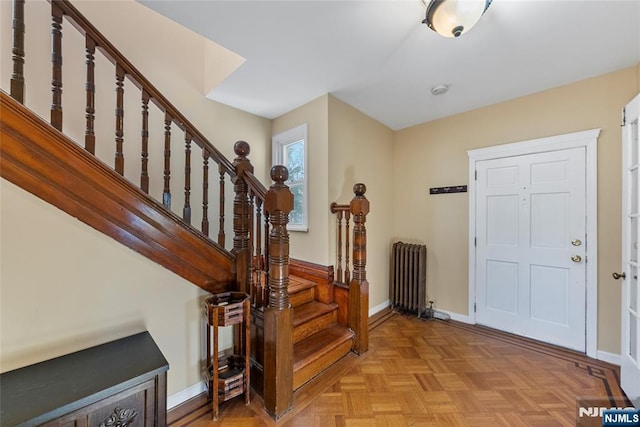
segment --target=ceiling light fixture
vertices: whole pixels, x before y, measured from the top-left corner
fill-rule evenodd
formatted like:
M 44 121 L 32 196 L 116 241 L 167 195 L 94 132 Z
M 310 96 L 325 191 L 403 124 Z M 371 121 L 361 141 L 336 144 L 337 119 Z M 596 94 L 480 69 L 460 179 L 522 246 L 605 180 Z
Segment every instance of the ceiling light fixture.
M 458 37 L 471 29 L 478 21 L 491 4 L 492 0 L 430 0 L 427 5 L 427 0 L 421 0 L 427 7 L 426 16 L 422 23 L 426 24 L 429 28 L 445 37 Z

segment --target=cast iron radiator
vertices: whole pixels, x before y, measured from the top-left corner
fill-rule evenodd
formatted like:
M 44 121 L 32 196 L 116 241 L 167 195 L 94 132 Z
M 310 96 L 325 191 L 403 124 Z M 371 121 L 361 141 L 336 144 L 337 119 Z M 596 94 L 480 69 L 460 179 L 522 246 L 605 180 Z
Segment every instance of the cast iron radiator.
M 390 304 L 392 309 L 403 312 L 413 313 L 420 317 L 426 312 L 426 245 L 412 244 L 401 242 L 396 242 L 392 246 L 389 293 L 390 297 Z

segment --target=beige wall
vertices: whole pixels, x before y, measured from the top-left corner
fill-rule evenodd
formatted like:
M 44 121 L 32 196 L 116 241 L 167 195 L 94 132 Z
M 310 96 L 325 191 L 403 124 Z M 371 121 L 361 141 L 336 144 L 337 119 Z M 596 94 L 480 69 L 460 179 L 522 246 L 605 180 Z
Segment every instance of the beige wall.
M 273 120 L 272 134 L 274 135 L 303 124 L 307 122 L 308 142 L 307 162 L 308 170 L 308 190 L 310 197 L 308 201 L 309 217 L 308 215 L 309 227 L 307 232 L 294 231 L 290 232 L 290 249 L 292 257 L 324 265 L 330 264 L 328 245 L 328 233 L 329 201 L 327 192 L 328 174 L 328 95 L 324 95 L 288 113 Z
M 0 315 L 0 371 L 5 371 L 148 329 L 170 363 L 168 395 L 200 382 L 200 361 L 202 357 L 200 302 L 203 294 L 199 289 L 154 263 L 7 182 L 2 180 L 1 194 Z M 74 3 L 191 122 L 232 160 L 233 142 L 242 138 L 252 144 L 251 156 L 258 177 L 266 177 L 270 163 L 271 121 L 207 100 L 202 93 L 205 66 L 202 39 L 134 1 L 105 2 L 94 1 Z M 27 1 L 28 31 L 26 65 L 27 105 L 46 118 L 50 102 L 50 7 L 48 2 Z M 63 96 L 66 133 L 77 136 L 84 135 L 84 48 L 82 38 L 65 22 L 63 41 L 65 55 Z M 108 153 L 104 161 L 113 163 L 113 111 L 114 77 L 105 60 L 96 54 L 98 70 L 96 81 L 101 98 L 97 102 L 107 119 L 96 124 L 99 152 Z M 135 164 L 139 155 L 139 93 L 128 82 L 125 86 L 125 119 L 125 144 L 132 162 L 125 165 L 125 175 L 135 181 Z M 0 49 L 2 58 L 10 58 L 10 32 L 11 2 L 1 1 Z M 172 153 L 174 211 L 181 211 L 182 149 Z M 0 62 L 0 86 L 8 92 L 11 60 Z M 152 140 L 162 140 L 162 115 L 152 130 Z M 231 242 L 231 205 L 227 203 L 227 242 Z M 195 175 L 201 163 L 195 153 L 191 163 Z M 198 197 L 194 190 L 192 205 L 197 216 Z M 224 334 L 222 345 L 229 345 L 229 334 Z M 199 188 L 195 181 L 191 188 Z
M 329 95 L 329 163 L 328 200 L 340 203 L 349 203 L 353 196 L 353 184 L 360 182 L 365 183 L 367 187 L 366 196 L 370 202 L 371 211 L 367 218 L 367 276 L 369 283 L 369 307 L 375 307 L 386 302 L 388 298 L 389 252 L 392 237 L 393 221 L 393 205 L 388 202 L 392 199 L 393 163 L 393 133 L 390 129 L 336 98 Z M 331 265 L 335 263 L 335 220 L 332 214 L 329 219 L 329 257 Z
M 636 66 L 612 73 L 413 127 L 396 132 L 394 150 L 394 218 L 396 238 L 424 242 L 428 248 L 428 292 L 438 308 L 467 315 L 468 299 L 468 198 L 467 193 L 432 196 L 428 195 L 428 187 L 467 184 L 469 179 L 467 150 L 596 128 L 602 128 L 598 142 L 598 350 L 619 354 L 620 340 L 620 284 L 611 278 L 611 273 L 620 269 L 621 225 L 620 217 L 621 189 L 620 183 L 621 141 L 620 120 L 622 108 L 638 91 Z
M 367 273 L 370 284 L 370 307 L 374 307 L 388 300 L 388 250 L 391 239 L 392 222 L 392 207 L 388 202 L 392 193 L 392 131 L 386 127 L 330 95 L 325 95 L 273 120 L 273 135 L 304 123 L 308 124 L 309 232 L 290 232 L 290 244 L 292 257 L 326 265 L 335 265 L 335 218 L 329 211 L 330 202 L 348 203 L 353 196 L 352 186 L 358 182 L 364 182 L 368 189 L 366 195 L 372 206 L 372 212 L 367 219 L 368 247 Z
M 200 363 L 203 353 L 202 348 L 200 305 L 204 292 L 144 257 L 52 206 L 6 181 L 1 179 L 2 202 L 1 207 L 1 298 L 0 331 L 1 339 L 0 368 L 3 372 L 142 331 L 148 330 L 169 362 L 169 395 L 199 381 Z

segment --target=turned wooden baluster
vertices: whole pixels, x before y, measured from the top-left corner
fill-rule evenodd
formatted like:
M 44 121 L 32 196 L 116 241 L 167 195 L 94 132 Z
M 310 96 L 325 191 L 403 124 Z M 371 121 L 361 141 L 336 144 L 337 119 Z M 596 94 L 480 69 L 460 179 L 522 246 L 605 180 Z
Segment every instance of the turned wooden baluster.
M 124 175 L 124 155 L 123 151 L 124 133 L 124 83 L 125 71 L 120 65 L 116 65 L 116 104 L 115 115 L 116 119 L 115 134 L 116 149 L 115 154 L 115 171 L 121 175 Z
M 350 204 L 350 212 L 353 216 L 354 225 L 353 230 L 353 276 L 349 284 L 349 326 L 356 334 L 353 346 L 353 350 L 359 354 L 365 353 L 368 349 L 368 290 L 369 286 L 366 276 L 366 230 L 365 226 L 366 216 L 369 212 L 369 202 L 364 195 L 366 191 L 366 185 L 359 183 L 354 185 L 353 190 L 355 195 Z
M 264 287 L 262 269 L 263 271 L 262 258 L 262 201 L 260 198 L 256 198 L 255 221 L 255 267 L 255 295 L 253 295 L 252 303 L 254 307 L 262 307 L 264 301 L 263 299 Z
M 263 259 L 268 263 L 270 255 L 269 239 L 270 233 L 270 217 L 269 212 L 265 209 L 263 210 L 264 214 L 264 230 L 265 242 Z M 268 265 L 264 265 L 264 278 L 262 290 L 260 297 L 260 307 L 266 307 L 267 302 L 267 298 L 268 288 L 270 280 L 270 270 Z
M 249 253 L 248 280 L 247 287 L 249 290 L 249 294 L 251 299 L 255 298 L 256 291 L 254 277 L 255 266 L 254 255 L 255 248 L 254 241 L 254 217 L 255 195 L 250 191 L 249 198 L 249 209 L 248 213 L 249 217 Z
M 248 143 L 244 141 L 239 141 L 234 144 L 234 151 L 237 156 L 234 160 L 233 164 L 237 175 L 233 179 L 234 189 L 235 195 L 233 209 L 234 214 L 233 223 L 234 234 L 232 251 L 236 257 L 236 286 L 237 290 L 248 294 L 250 290 L 248 286 L 249 280 L 250 245 L 249 240 L 249 209 L 248 186 L 244 179 L 245 172 L 253 172 L 253 167 L 247 157 L 250 151 L 250 147 Z
M 191 207 L 190 202 L 191 182 L 191 145 L 192 137 L 189 132 L 185 132 L 185 183 L 184 196 L 185 194 L 183 213 L 183 219 L 187 224 L 191 224 Z
M 141 164 L 140 187 L 145 193 L 149 192 L 148 158 L 149 124 L 149 109 L 148 107 L 150 96 L 147 91 L 143 89 L 141 97 L 142 103 L 142 119 L 141 142 Z
M 170 175 L 171 173 L 170 168 L 171 146 L 171 133 L 172 117 L 167 113 L 165 113 L 165 135 L 164 158 L 164 176 L 163 199 L 163 204 L 167 209 L 171 209 Z
M 25 23 L 24 18 L 24 12 L 25 0 L 14 0 L 12 7 L 12 51 L 13 71 L 11 75 L 10 86 L 10 95 L 19 102 L 24 104 L 25 83 L 24 74 L 25 53 L 24 46 Z
M 288 292 L 289 276 L 289 236 L 286 228 L 289 218 L 289 214 L 293 207 L 293 195 L 289 189 L 284 183 L 288 177 L 288 170 L 283 166 L 274 166 L 271 170 L 271 177 L 275 182 L 270 188 L 265 197 L 265 211 L 269 213 L 271 228 L 269 236 L 269 265 L 270 275 L 269 282 L 268 305 L 264 313 L 264 338 L 265 342 L 264 357 L 264 399 L 265 409 L 277 419 L 291 408 L 292 403 L 293 385 L 293 310 L 290 305 Z
M 208 204 L 209 174 L 208 159 L 209 161 L 209 154 L 207 150 L 203 150 L 203 176 L 202 191 L 203 189 L 202 197 L 203 215 L 202 213 L 201 229 L 203 233 L 207 236 L 209 236 Z
M 222 164 L 219 164 L 219 222 L 218 243 L 221 247 L 225 247 L 225 207 L 225 170 Z
M 337 258 L 336 262 L 337 266 L 337 276 L 340 281 L 343 277 L 342 262 L 342 229 L 343 211 L 339 210 L 336 211 L 337 225 Z
M 90 154 L 95 154 L 95 133 L 94 129 L 95 117 L 95 61 L 94 63 L 96 45 L 95 41 L 87 34 L 85 38 L 86 60 L 86 70 L 87 74 L 86 81 L 86 103 L 85 112 L 86 119 L 85 142 L 85 148 Z
M 350 211 L 345 211 L 345 260 L 344 279 L 343 283 L 348 284 L 350 283 L 351 274 L 350 265 L 350 243 L 351 239 L 350 234 Z
M 52 78 L 51 82 L 52 88 L 52 96 L 51 113 L 50 117 L 52 126 L 58 130 L 62 131 L 63 116 L 62 109 L 62 29 L 63 11 L 52 2 L 52 28 L 51 32 L 52 36 Z
M 350 206 L 345 204 L 338 204 L 334 202 L 330 207 L 331 212 L 336 215 L 336 274 L 337 282 L 348 285 L 351 277 L 350 264 L 350 242 L 351 237 L 349 233 L 350 231 Z M 345 226 L 343 232 L 343 218 Z M 343 247 L 344 249 L 344 258 L 343 255 Z

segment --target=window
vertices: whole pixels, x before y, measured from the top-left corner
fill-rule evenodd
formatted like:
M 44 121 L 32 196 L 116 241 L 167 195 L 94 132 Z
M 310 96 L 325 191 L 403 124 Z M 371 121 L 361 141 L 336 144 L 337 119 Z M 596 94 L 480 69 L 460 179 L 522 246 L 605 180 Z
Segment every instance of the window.
M 273 155 L 273 165 L 280 164 L 286 166 L 289 172 L 289 178 L 286 182 L 294 196 L 294 207 L 289 216 L 289 222 L 288 229 L 294 231 L 308 231 L 307 175 L 307 157 L 306 153 L 307 135 L 307 125 L 305 124 L 275 135 L 272 139 Z

